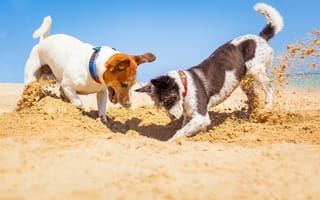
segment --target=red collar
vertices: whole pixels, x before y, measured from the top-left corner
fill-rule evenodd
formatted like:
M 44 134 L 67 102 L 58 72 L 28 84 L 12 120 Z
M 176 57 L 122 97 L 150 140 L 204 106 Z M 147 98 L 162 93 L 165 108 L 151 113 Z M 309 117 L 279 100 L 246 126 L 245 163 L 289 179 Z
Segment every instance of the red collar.
M 187 85 L 188 81 L 187 83 L 187 77 L 184 71 L 182 70 L 178 70 L 178 72 L 180 76 L 180 78 L 184 87 L 184 93 L 183 91 L 182 95 L 184 98 L 187 94 L 188 86 L 187 88 L 188 83 Z

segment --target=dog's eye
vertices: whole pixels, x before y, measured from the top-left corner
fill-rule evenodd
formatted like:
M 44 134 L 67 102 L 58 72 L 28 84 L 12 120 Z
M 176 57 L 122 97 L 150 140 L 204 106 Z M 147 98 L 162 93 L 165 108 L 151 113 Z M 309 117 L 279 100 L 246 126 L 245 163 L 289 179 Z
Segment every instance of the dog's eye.
M 128 86 L 128 84 L 121 82 L 120 83 L 120 84 L 122 88 L 127 88 Z

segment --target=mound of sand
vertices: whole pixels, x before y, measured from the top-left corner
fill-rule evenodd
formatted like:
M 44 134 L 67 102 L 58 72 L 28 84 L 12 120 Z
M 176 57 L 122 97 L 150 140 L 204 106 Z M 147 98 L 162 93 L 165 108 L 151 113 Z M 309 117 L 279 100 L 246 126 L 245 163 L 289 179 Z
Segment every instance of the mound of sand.
M 55 87 L 56 82 L 55 81 L 39 80 L 41 81 L 34 82 L 25 86 L 21 97 L 19 101 L 17 103 L 17 109 L 18 111 L 23 109 L 26 108 L 31 107 L 37 102 L 43 98 L 47 96 L 58 97 L 58 95 L 54 93 L 50 90 L 47 88 Z

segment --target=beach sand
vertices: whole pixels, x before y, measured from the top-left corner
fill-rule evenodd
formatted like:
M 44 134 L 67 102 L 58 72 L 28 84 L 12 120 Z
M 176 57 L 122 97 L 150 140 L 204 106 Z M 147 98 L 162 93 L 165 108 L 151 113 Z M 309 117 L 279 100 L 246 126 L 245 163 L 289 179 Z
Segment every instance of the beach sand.
M 202 132 L 191 138 L 183 138 L 175 142 L 169 143 L 165 141 L 180 128 L 181 120 L 170 121 L 163 110 L 153 107 L 150 98 L 142 94 L 133 93 L 133 109 L 128 109 L 108 104 L 107 114 L 109 121 L 108 128 L 97 118 L 95 95 L 81 96 L 84 102 L 84 110 L 78 110 L 70 104 L 51 97 L 45 97 L 31 107 L 15 112 L 16 105 L 21 96 L 23 89 L 23 84 L 2 84 L 0 89 L 0 199 L 320 199 L 320 91 L 281 91 L 276 99 L 274 110 L 259 115 L 256 119 L 247 119 L 245 112 L 241 111 L 246 98 L 240 90 L 236 90 L 232 96 L 222 104 L 210 110 L 211 124 L 207 132 Z

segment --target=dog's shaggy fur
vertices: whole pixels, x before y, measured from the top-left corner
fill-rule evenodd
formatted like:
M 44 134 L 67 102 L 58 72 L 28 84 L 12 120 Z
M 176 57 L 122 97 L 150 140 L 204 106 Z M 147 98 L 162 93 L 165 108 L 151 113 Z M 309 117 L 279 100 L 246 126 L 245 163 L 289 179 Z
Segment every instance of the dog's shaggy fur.
M 206 128 L 211 123 L 208 112 L 208 108 L 217 105 L 226 99 L 239 85 L 245 90 L 245 86 L 241 85 L 241 81 L 244 77 L 249 76 L 254 78 L 255 82 L 261 86 L 265 93 L 266 101 L 265 99 L 267 109 L 272 105 L 273 97 L 273 90 L 269 82 L 269 78 L 267 77 L 265 65 L 271 62 L 273 54 L 273 50 L 269 45 L 267 41 L 283 28 L 283 21 L 281 15 L 272 7 L 263 3 L 259 3 L 255 5 L 254 9 L 265 17 L 267 21 L 266 25 L 259 35 L 246 35 L 238 37 L 225 44 L 219 48 L 208 58 L 198 65 L 184 71 L 187 81 L 183 81 L 183 77 L 176 71 L 171 71 L 166 74 L 151 80 L 151 83 L 137 90 L 139 92 L 147 92 L 154 100 L 156 105 L 165 107 L 169 114 L 173 115 L 174 117 L 179 118 L 183 115 L 183 127 L 169 140 L 171 141 L 182 136 L 191 136 L 197 132 Z M 183 93 L 187 88 L 187 93 L 184 97 Z M 248 94 L 253 91 L 247 91 Z

